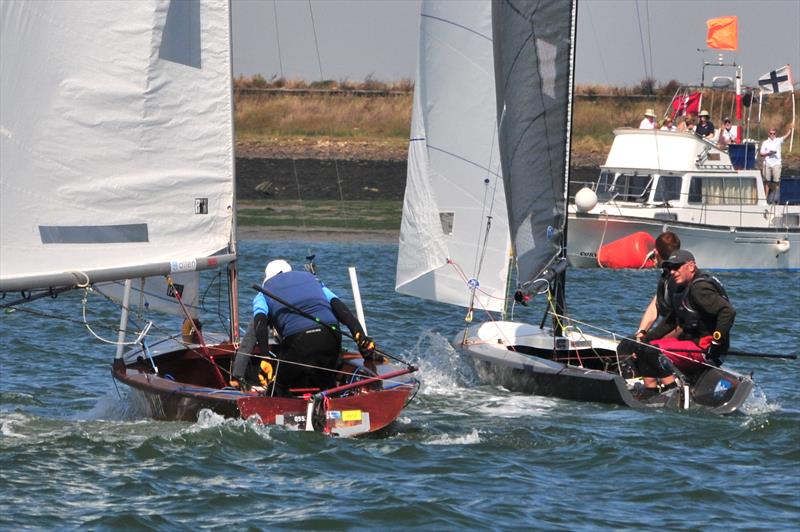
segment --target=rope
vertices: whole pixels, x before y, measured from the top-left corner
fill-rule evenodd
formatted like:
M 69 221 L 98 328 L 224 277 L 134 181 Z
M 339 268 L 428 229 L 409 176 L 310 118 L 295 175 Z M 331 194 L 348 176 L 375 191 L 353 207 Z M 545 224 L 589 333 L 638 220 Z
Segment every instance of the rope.
M 88 295 L 91 288 L 86 287 L 82 301 L 82 315 L 83 323 L 92 336 L 93 336 L 98 340 L 106 344 L 127 346 L 136 345 L 144 339 L 152 326 L 152 322 L 148 322 L 146 326 L 141 330 L 136 340 L 129 342 L 120 342 L 116 340 L 108 340 L 98 335 L 89 324 L 86 318 L 86 312 L 88 300 Z

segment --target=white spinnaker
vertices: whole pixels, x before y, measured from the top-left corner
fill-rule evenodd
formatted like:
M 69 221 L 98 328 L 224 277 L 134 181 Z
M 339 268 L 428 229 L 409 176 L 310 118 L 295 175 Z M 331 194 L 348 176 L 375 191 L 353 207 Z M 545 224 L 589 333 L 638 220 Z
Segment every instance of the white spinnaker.
M 136 2 L 43 0 L 35 2 L 2 2 L 0 114 L 1 185 L 0 222 L 0 289 L 38 288 L 63 281 L 65 272 L 85 272 L 94 280 L 163 273 L 153 266 L 172 263 L 173 271 L 208 265 L 204 258 L 229 249 L 234 212 L 234 165 L 231 86 L 230 23 L 228 2 L 209 1 L 177 2 L 146 0 Z M 84 274 L 73 274 L 74 280 L 84 280 Z
M 498 150 L 490 2 L 424 1 L 422 6 L 417 79 L 415 89 L 407 179 L 397 268 L 396 289 L 399 293 L 467 307 L 470 303 L 470 289 L 458 269 L 469 279 L 476 278 L 480 284 L 474 305 L 476 309 L 502 310 L 504 304 L 510 243 Z M 487 221 L 490 216 L 491 226 L 485 251 Z

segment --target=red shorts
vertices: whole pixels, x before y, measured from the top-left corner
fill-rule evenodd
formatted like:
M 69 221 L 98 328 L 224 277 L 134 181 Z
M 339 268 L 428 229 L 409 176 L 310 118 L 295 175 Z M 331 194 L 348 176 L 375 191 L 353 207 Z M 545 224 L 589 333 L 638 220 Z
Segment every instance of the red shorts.
M 677 369 L 683 373 L 690 372 L 696 372 L 701 369 L 700 364 L 706 363 L 706 358 L 701 348 L 694 341 L 688 340 L 681 340 L 674 338 L 664 338 L 648 342 L 652 345 L 661 349 L 663 354 L 670 360 Z

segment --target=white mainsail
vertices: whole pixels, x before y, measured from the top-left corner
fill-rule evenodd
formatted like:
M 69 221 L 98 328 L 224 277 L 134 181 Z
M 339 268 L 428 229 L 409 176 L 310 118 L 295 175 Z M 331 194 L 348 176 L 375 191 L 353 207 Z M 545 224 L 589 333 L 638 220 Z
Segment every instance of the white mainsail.
M 573 75 L 573 49 L 576 6 L 565 2 L 511 2 L 495 0 L 492 13 L 495 54 L 494 60 L 497 89 L 497 115 L 500 122 L 500 147 L 511 234 L 518 268 L 518 283 L 523 285 L 539 276 L 563 250 L 566 222 L 567 187 Z
M 144 0 L 135 2 L 42 0 L 35 2 L 3 2 L 0 32 L 0 197 L 0 290 L 22 290 L 161 274 L 205 268 L 234 259 L 232 236 L 235 210 L 229 3 L 225 2 Z
M 418 297 L 468 307 L 471 299 L 469 280 L 476 279 L 479 284 L 474 307 L 497 311 L 503 309 L 508 274 L 509 242 L 506 208 L 498 152 L 490 2 L 423 1 L 422 5 L 417 78 L 415 89 L 408 163 L 408 173 L 402 220 L 396 282 L 398 292 Z

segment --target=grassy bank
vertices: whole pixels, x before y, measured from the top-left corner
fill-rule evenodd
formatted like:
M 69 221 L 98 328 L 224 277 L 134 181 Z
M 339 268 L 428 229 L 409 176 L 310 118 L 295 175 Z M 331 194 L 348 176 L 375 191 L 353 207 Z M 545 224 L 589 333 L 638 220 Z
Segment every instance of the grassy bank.
M 239 153 L 245 156 L 316 158 L 358 158 L 360 153 L 366 153 L 369 159 L 381 158 L 392 159 L 404 157 L 409 133 L 413 95 L 408 80 L 394 84 L 381 84 L 373 80 L 359 84 L 325 82 L 309 85 L 299 82 L 263 83 L 256 87 L 239 79 L 236 100 L 235 120 Z M 637 127 L 645 108 L 654 108 L 659 116 L 668 106 L 677 83 L 671 82 L 658 90 L 647 86 L 627 88 L 587 85 L 577 87 L 573 123 L 573 166 L 589 166 L 602 164 L 613 139 L 613 129 L 624 126 Z M 753 107 L 750 136 L 758 140 L 766 138 L 768 127 L 776 127 L 782 132 L 787 129 L 791 120 L 791 99 L 789 94 L 769 96 L 763 104 L 761 125 L 754 122 L 759 109 Z M 708 92 L 704 97 L 703 107 L 711 112 L 713 121 L 719 126 L 723 116 L 734 116 L 733 95 Z M 800 148 L 796 147 L 792 153 L 785 153 L 786 167 L 800 169 Z M 347 89 L 352 92 L 317 93 L 313 91 Z M 647 96 L 641 92 L 654 92 Z
M 399 230 L 403 202 L 387 200 L 367 201 L 333 201 L 317 200 L 309 201 L 285 200 L 280 202 L 266 201 L 255 201 L 239 202 L 237 224 L 244 226 L 296 230 L 302 234 L 303 230 L 327 229 L 348 230 Z

